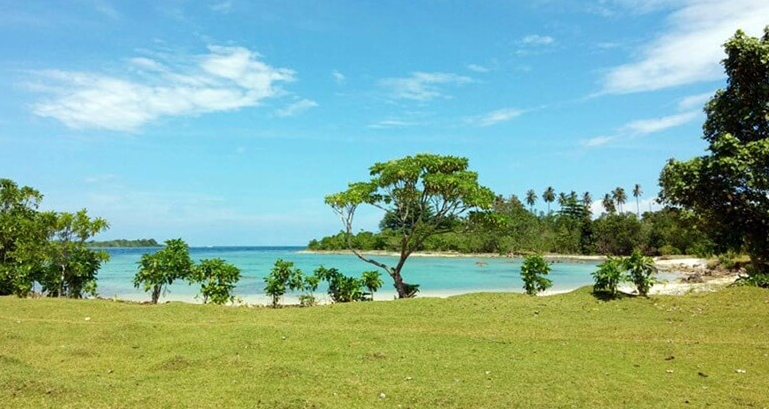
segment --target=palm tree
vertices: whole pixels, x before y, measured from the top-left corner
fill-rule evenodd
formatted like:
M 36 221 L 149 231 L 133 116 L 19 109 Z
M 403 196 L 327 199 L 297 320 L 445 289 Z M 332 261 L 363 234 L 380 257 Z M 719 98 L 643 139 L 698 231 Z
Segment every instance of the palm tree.
M 525 200 L 526 202 L 530 207 L 530 211 L 534 212 L 533 211 L 533 207 L 536 202 L 537 198 L 537 196 L 536 192 L 532 189 L 531 189 L 527 191 Z
M 616 210 L 614 202 L 611 195 L 607 193 L 604 197 L 602 201 L 602 204 L 607 213 L 614 213 Z
M 627 198 L 625 191 L 622 187 L 617 187 L 612 193 L 613 198 L 616 203 L 620 213 L 622 213 L 622 205 L 626 202 Z
M 382 287 L 383 283 L 381 276 L 379 271 L 367 271 L 362 273 L 361 281 L 363 285 L 368 289 L 371 295 L 371 300 L 374 301 L 374 294 L 378 289 Z
M 544 191 L 542 196 L 543 200 L 547 203 L 548 213 L 550 213 L 550 203 L 552 203 L 555 199 L 555 193 L 554 188 L 550 186 Z
M 639 198 L 642 194 L 643 193 L 642 189 L 640 185 L 636 183 L 635 185 L 632 193 L 636 200 L 637 204 L 637 215 L 640 219 L 640 207 Z
M 587 191 L 583 193 L 582 201 L 585 206 L 590 207 L 592 203 L 592 198 L 590 192 L 587 192 Z
M 573 190 L 569 193 L 568 197 L 568 201 L 573 202 L 577 202 L 578 200 L 578 194 L 574 191 Z
M 558 196 L 558 203 L 561 208 L 563 208 L 566 204 L 568 200 L 567 196 L 564 192 L 560 192 Z

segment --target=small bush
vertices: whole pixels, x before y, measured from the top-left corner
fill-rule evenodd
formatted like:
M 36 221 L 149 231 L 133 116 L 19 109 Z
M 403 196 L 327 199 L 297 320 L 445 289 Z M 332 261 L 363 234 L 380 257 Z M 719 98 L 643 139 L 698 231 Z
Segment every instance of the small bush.
M 521 276 L 524 283 L 525 294 L 534 295 L 539 292 L 544 291 L 552 286 L 552 281 L 544 277 L 550 273 L 550 266 L 541 255 L 526 256 L 521 267 Z
M 682 252 L 678 249 L 672 246 L 672 245 L 667 244 L 660 247 L 659 252 L 661 256 L 665 256 L 676 255 L 682 254 Z
M 654 275 L 656 274 L 657 270 L 651 257 L 643 256 L 638 250 L 634 250 L 630 257 L 623 260 L 624 267 L 629 273 L 629 278 L 635 285 L 639 294 L 643 296 L 647 295 L 650 288 L 656 281 Z
M 593 288 L 593 291 L 597 293 L 601 292 L 610 294 L 612 296 L 616 296 L 617 292 L 617 288 L 620 283 L 626 279 L 626 275 L 624 272 L 624 264 L 622 258 L 617 258 L 609 257 L 605 262 L 599 265 L 599 269 L 591 274 L 595 281 Z

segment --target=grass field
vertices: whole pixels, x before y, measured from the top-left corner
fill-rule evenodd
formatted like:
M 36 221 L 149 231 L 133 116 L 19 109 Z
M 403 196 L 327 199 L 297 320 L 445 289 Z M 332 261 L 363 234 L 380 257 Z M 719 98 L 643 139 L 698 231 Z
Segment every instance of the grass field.
M 0 296 L 0 407 L 110 407 L 173 408 L 179 407 L 330 408 L 527 408 L 629 408 L 769 408 L 769 291 L 752 288 L 730 288 L 716 293 L 600 301 L 586 289 L 555 296 L 533 298 L 518 294 L 475 294 L 443 299 L 422 299 L 272 310 L 194 305 L 175 303 L 155 306 L 96 300 L 19 299 Z

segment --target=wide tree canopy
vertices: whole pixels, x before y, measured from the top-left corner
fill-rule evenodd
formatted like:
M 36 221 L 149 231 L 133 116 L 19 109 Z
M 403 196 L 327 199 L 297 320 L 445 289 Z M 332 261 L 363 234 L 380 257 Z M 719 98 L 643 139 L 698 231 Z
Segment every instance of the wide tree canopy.
M 662 187 L 661 199 L 671 204 L 692 210 L 697 215 L 701 225 L 710 235 L 720 250 L 732 249 L 745 250 L 751 257 L 752 274 L 769 275 L 769 26 L 761 38 L 750 37 L 740 30 L 725 44 L 726 58 L 723 62 L 728 79 L 726 88 L 718 91 L 705 107 L 707 118 L 703 127 L 705 140 L 709 142 L 709 154 L 686 161 L 670 160 L 663 170 L 659 180 Z
M 383 269 L 393 278 L 395 287 L 400 298 L 414 296 L 416 287 L 403 282 L 401 271 L 406 260 L 428 237 L 449 231 L 452 219 L 471 210 L 489 209 L 495 197 L 491 190 L 479 185 L 477 173 L 468 170 L 467 158 L 429 154 L 420 154 L 395 160 L 374 164 L 370 169 L 371 179 L 367 182 L 351 183 L 346 191 L 326 196 L 325 202 L 340 216 L 348 236 L 352 235 L 355 210 L 362 204 L 367 204 L 385 211 L 389 216 L 389 225 L 400 234 L 400 257 L 396 266 L 390 266 L 365 256 L 349 245 L 352 251 L 361 259 Z

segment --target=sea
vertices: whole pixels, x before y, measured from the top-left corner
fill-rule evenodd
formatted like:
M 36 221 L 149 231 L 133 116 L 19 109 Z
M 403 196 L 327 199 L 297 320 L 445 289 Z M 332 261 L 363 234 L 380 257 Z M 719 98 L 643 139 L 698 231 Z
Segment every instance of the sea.
M 429 257 L 411 256 L 406 263 L 401 274 L 406 282 L 420 285 L 419 297 L 443 297 L 476 292 L 523 292 L 520 275 L 521 259 L 502 257 Z M 291 261 L 304 273 L 308 275 L 321 266 L 336 268 L 345 275 L 359 277 L 363 271 L 378 270 L 375 266 L 366 263 L 351 254 L 332 254 L 304 252 L 305 247 L 192 247 L 189 252 L 193 260 L 220 258 L 241 269 L 241 278 L 236 287 L 235 294 L 241 302 L 249 304 L 266 304 L 270 301 L 264 293 L 264 279 L 277 259 Z M 155 252 L 159 248 L 104 248 L 110 255 L 110 260 L 103 264 L 98 274 L 98 293 L 99 297 L 143 301 L 150 300 L 150 295 L 133 286 L 132 280 L 138 269 L 138 262 L 143 254 Z M 567 291 L 593 283 L 591 272 L 596 270 L 597 262 L 588 261 L 554 262 L 548 277 L 554 282 L 551 291 Z M 198 286 L 180 280 L 166 287 L 160 301 L 200 302 Z M 375 300 L 392 300 L 396 295 L 391 278 L 382 272 L 383 287 L 375 295 Z M 378 261 L 391 265 L 397 264 L 397 258 L 389 256 L 371 256 Z M 326 289 L 322 284 L 315 293 L 320 302 L 327 302 Z M 296 303 L 300 294 L 287 294 L 284 303 Z

